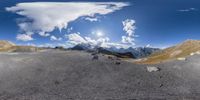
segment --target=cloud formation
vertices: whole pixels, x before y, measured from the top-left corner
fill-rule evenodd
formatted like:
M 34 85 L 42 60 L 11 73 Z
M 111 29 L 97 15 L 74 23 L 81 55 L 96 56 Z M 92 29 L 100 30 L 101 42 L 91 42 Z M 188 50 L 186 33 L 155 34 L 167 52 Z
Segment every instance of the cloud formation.
M 102 37 L 97 39 L 93 39 L 89 37 L 82 37 L 79 32 L 77 33 L 72 33 L 64 36 L 68 39 L 68 43 L 73 44 L 71 45 L 84 44 L 90 44 L 92 46 L 97 46 L 107 48 L 113 47 L 120 48 L 127 48 L 131 46 L 119 43 L 114 43 L 109 41 L 111 40 L 107 37 Z
M 67 28 L 69 22 L 70 22 L 74 21 L 80 17 L 85 16 L 91 17 L 95 17 L 95 14 L 104 15 L 114 12 L 114 11 L 122 9 L 124 7 L 129 5 L 128 3 L 120 2 L 64 2 L 31 2 L 27 3 L 19 3 L 15 6 L 11 7 L 7 7 L 6 10 L 7 11 L 13 12 L 19 15 L 24 16 L 24 20 L 20 21 L 18 25 L 20 29 L 23 33 L 23 36 L 26 36 L 28 32 L 37 33 L 42 36 L 47 36 L 51 35 L 49 33 L 56 29 L 62 30 L 63 29 Z M 33 34 L 31 34 L 27 40 L 31 40 Z M 93 19 L 94 22 L 97 19 Z
M 51 41 L 61 41 L 63 39 L 60 37 L 55 37 L 53 34 L 50 38 Z
M 87 41 L 82 37 L 81 37 L 79 32 L 75 33 L 72 33 L 68 35 L 66 35 L 64 36 L 68 39 L 69 43 L 71 43 L 75 45 L 83 43 L 87 43 Z
M 122 41 L 120 42 L 127 44 L 135 45 L 134 41 L 134 37 L 136 37 L 135 33 L 134 35 L 136 27 L 135 26 L 135 20 L 129 19 L 125 19 L 127 20 L 122 21 L 123 26 L 123 30 L 126 32 L 126 36 L 122 36 Z
M 87 20 L 91 22 L 99 21 L 98 20 L 98 18 L 96 17 L 92 18 L 94 17 L 86 17 L 85 20 Z
M 32 35 L 26 34 L 18 34 L 16 38 L 18 40 L 24 41 L 28 41 L 35 40 L 30 36 Z

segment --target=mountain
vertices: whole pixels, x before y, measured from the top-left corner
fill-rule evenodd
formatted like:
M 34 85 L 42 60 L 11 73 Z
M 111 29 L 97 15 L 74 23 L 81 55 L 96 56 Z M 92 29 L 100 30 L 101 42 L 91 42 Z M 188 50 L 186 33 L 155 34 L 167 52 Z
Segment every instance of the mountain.
M 123 52 L 111 51 L 101 47 L 97 48 L 97 50 L 100 54 L 101 53 L 109 55 L 113 55 L 121 58 L 135 58 L 135 56 L 130 52 Z
M 16 45 L 11 42 L 3 40 L 0 40 L 0 51 L 7 51 L 12 47 Z
M 118 49 L 114 48 L 116 49 L 112 48 L 106 48 L 110 51 L 112 51 L 122 53 L 131 52 L 135 59 L 136 58 L 140 58 L 148 56 L 153 53 L 156 52 L 160 51 L 161 50 L 157 48 L 143 47 L 138 47 L 134 48 L 130 47 L 128 49 L 122 48 Z
M 188 40 L 186 41 L 185 41 L 182 43 L 175 46 L 170 47 L 160 51 L 161 52 L 157 52 L 144 59 L 141 59 L 143 60 L 137 62 L 137 63 L 148 64 L 156 64 L 158 63 L 167 61 L 176 59 L 181 58 L 183 58 L 190 55 L 199 54 L 200 52 L 200 41 L 198 40 Z
M 89 44 L 79 44 L 77 45 L 73 46 L 75 47 L 70 48 L 70 50 L 83 50 L 90 51 L 94 51 L 94 49 L 98 48 L 96 47 L 95 47 Z
M 11 42 L 10 41 L 0 40 L 0 52 L 34 52 L 38 50 L 39 48 L 31 46 L 18 46 Z
M 134 48 L 130 47 L 126 49 L 124 48 L 118 48 L 114 47 L 106 48 L 95 46 L 97 47 L 93 46 L 89 45 L 91 44 L 79 44 L 71 48 L 71 50 L 80 50 L 91 51 L 89 52 L 94 51 L 99 51 L 97 52 L 111 55 L 114 55 L 118 57 L 127 58 L 140 58 L 145 57 L 151 54 L 160 50 L 161 49 L 155 48 L 144 47 L 140 47 Z

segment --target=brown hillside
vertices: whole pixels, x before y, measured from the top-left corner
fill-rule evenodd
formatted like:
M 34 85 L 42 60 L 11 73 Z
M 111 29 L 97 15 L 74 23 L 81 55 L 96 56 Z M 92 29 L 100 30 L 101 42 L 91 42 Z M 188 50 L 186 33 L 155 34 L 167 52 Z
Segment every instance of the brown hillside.
M 200 41 L 198 40 L 188 40 L 184 42 L 175 46 L 171 47 L 165 49 L 160 52 L 155 53 L 144 59 L 140 61 L 135 62 L 137 63 L 144 64 L 154 64 L 170 60 L 177 59 L 177 58 L 189 56 L 191 53 L 195 53 L 200 51 Z
M 18 46 L 11 42 L 3 40 L 0 40 L 0 52 L 34 52 L 38 50 L 38 48 L 37 47 L 29 46 Z
M 8 51 L 14 46 L 16 45 L 11 42 L 3 40 L 0 40 L 0 51 Z

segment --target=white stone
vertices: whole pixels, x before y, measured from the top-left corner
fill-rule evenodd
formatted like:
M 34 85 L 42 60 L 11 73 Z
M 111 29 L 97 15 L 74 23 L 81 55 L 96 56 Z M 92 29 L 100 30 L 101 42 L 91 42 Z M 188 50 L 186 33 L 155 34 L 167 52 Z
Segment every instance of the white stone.
M 154 72 L 159 71 L 159 68 L 157 67 L 151 66 L 147 66 L 147 71 L 150 72 Z
M 191 57 L 192 56 L 196 53 L 190 53 Z
M 183 57 L 179 57 L 181 58 L 177 58 L 177 60 L 184 61 L 187 59 Z
M 199 55 L 200 53 L 200 51 L 198 51 L 195 53 Z

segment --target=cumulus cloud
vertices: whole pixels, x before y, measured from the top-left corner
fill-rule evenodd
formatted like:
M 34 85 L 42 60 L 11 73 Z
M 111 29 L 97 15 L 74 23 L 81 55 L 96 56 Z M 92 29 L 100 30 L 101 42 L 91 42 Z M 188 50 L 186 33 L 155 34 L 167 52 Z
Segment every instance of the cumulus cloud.
M 28 31 L 29 32 L 37 33 L 42 36 L 49 36 L 49 33 L 56 29 L 62 30 L 63 29 L 67 28 L 69 22 L 70 22 L 74 21 L 80 17 L 84 16 L 93 17 L 95 16 L 95 14 L 101 15 L 105 15 L 121 9 L 124 7 L 129 5 L 128 3 L 120 2 L 31 2 L 27 3 L 19 3 L 15 5 L 17 6 L 7 7 L 6 10 L 7 11 L 13 12 L 19 15 L 24 16 L 25 20 L 20 21 L 18 24 L 20 29 L 24 32 L 25 35 Z
M 127 48 L 131 46 L 129 45 L 122 44 L 120 43 L 114 43 L 109 41 L 111 40 L 107 37 L 102 37 L 97 39 L 93 39 L 89 37 L 82 37 L 79 32 L 77 33 L 73 33 L 66 35 L 65 35 L 68 40 L 68 43 L 70 43 L 74 45 L 81 44 L 90 44 L 92 46 L 97 46 L 107 48 L 113 47 L 120 48 Z
M 198 9 L 194 8 L 190 8 L 186 9 L 181 9 L 177 11 L 183 12 L 187 12 L 194 11 L 198 11 Z
M 122 21 L 123 27 L 124 25 L 123 29 L 127 34 L 129 36 L 133 36 L 135 32 L 136 27 L 135 26 L 135 20 L 129 19 L 125 19 L 127 20 Z
M 53 34 L 50 38 L 51 41 L 61 41 L 63 39 L 60 37 L 55 37 Z
M 122 43 L 135 45 L 134 40 L 135 39 L 129 36 L 122 36 Z
M 94 17 L 95 18 L 90 17 L 86 17 L 85 20 L 87 20 L 91 22 L 99 21 L 98 20 L 98 18 Z
M 51 35 L 48 33 L 42 32 L 37 33 L 41 36 L 46 37 Z
M 134 41 L 134 37 L 137 37 L 137 35 L 135 35 L 135 28 L 136 30 L 135 24 L 135 20 L 129 19 L 125 19 L 127 20 L 122 21 L 123 26 L 123 30 L 126 32 L 126 36 L 122 36 L 122 41 L 120 42 L 127 44 L 135 45 Z
M 17 40 L 26 41 L 30 41 L 34 39 L 30 36 L 32 35 L 26 34 L 18 34 L 16 38 Z
M 68 35 L 66 35 L 64 36 L 68 39 L 69 43 L 75 44 L 75 45 L 83 43 L 87 43 L 87 41 L 82 37 L 81 37 L 79 32 L 75 33 L 72 33 Z

